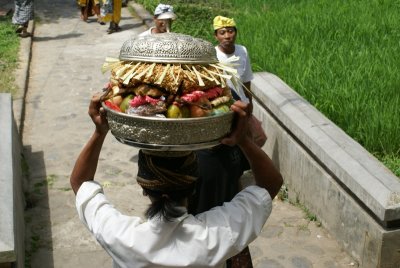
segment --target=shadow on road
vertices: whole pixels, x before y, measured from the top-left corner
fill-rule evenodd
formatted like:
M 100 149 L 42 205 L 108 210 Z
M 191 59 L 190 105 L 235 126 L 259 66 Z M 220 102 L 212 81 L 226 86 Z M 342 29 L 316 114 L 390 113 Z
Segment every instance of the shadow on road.
M 76 38 L 81 36 L 84 34 L 78 33 L 71 33 L 67 34 L 64 34 L 56 36 L 45 36 L 35 37 L 34 35 L 33 40 L 35 42 L 39 42 L 53 40 L 59 40 L 72 38 Z
M 34 265 L 36 256 L 40 256 L 40 267 L 48 267 L 53 267 L 53 250 L 51 224 L 50 216 L 49 197 L 48 187 L 52 182 L 52 178 L 47 176 L 44 161 L 44 154 L 42 151 L 36 152 L 32 152 L 31 146 L 24 146 L 23 150 L 26 161 L 29 168 L 27 181 L 28 181 L 26 197 L 25 219 L 26 225 L 25 243 L 26 247 L 25 258 L 25 267 L 39 267 L 39 266 Z M 40 248 L 41 253 L 38 253 Z

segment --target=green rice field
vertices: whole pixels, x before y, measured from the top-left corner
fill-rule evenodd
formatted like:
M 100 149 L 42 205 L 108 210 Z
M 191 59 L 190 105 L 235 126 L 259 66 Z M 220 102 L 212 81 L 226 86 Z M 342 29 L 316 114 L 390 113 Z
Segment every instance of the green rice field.
M 400 0 L 371 0 L 367 1 L 355 0 L 346 1 L 334 0 L 233 0 L 207 1 L 173 0 L 165 3 L 173 4 L 179 19 L 172 26 L 173 31 L 188 34 L 206 39 L 215 43 L 212 26 L 212 19 L 217 15 L 233 17 L 237 23 L 238 33 L 237 43 L 245 45 L 250 53 L 253 71 L 265 71 L 273 73 L 278 76 L 347 133 L 383 162 L 398 176 L 400 176 L 400 15 Z M 139 0 L 148 10 L 153 11 L 159 1 L 147 1 Z

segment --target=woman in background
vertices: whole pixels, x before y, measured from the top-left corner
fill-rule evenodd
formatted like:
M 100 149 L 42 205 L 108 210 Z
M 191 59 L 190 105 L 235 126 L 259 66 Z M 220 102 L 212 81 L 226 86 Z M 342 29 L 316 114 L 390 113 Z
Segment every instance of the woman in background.
M 110 25 L 107 31 L 108 35 L 113 33 L 121 30 L 122 29 L 118 25 L 121 19 L 122 0 L 104 0 L 101 10 L 102 22 L 110 22 Z
M 102 22 L 100 14 L 100 4 L 99 0 L 78 0 L 77 2 L 80 8 L 81 14 L 81 19 L 86 22 L 88 22 L 88 17 L 95 15 L 97 16 L 97 22 L 103 25 L 106 23 Z
M 21 37 L 27 37 L 31 35 L 31 34 L 27 32 L 28 25 L 30 19 L 31 21 L 34 17 L 34 5 L 33 0 L 15 0 L 15 11 L 12 18 L 12 23 L 16 25 L 17 25 L 16 33 Z

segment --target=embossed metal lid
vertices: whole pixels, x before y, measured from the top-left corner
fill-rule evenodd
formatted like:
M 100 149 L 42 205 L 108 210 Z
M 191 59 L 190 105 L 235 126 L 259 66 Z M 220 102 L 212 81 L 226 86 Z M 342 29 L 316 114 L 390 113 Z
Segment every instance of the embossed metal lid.
M 125 41 L 120 50 L 120 54 L 119 59 L 125 61 L 151 62 L 162 63 L 203 64 L 215 63 L 218 62 L 213 44 L 205 40 L 187 35 L 176 33 L 163 33 L 151 35 L 135 37 L 129 40 Z

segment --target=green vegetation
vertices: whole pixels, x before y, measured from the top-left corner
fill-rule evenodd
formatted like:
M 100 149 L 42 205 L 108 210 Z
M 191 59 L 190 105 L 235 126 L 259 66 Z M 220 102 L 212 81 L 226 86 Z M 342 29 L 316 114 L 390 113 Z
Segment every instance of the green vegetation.
M 330 0 L 313 1 L 309 0 L 232 0 L 208 1 L 172 0 L 167 2 L 173 5 L 179 19 L 172 26 L 173 31 L 180 32 L 203 38 L 216 43 L 213 37 L 212 20 L 216 15 L 233 16 L 238 24 L 238 43 L 245 45 L 249 50 L 254 71 L 267 71 L 277 75 L 354 139 L 376 156 L 398 176 L 400 167 L 400 85 L 400 22 L 397 17 L 400 12 L 400 2 L 395 0 L 348 1 Z M 149 0 L 136 0 L 152 12 L 159 1 Z
M 286 184 L 283 184 L 277 196 L 279 200 L 284 201 L 289 201 L 289 189 L 288 189 Z
M 290 200 L 289 197 L 289 190 L 286 184 L 283 184 L 277 196 L 279 200 L 286 202 L 288 202 L 293 205 L 299 208 L 304 212 L 305 216 L 306 219 L 310 222 L 315 222 L 316 226 L 320 227 L 323 224 L 316 218 L 318 217 L 314 214 L 304 205 L 296 198 L 296 200 Z
M 400 157 L 397 155 L 391 154 L 387 154 L 389 155 L 384 155 L 380 157 L 378 155 L 377 157 L 395 174 L 399 177 L 400 177 Z
M 173 5 L 174 11 L 178 17 L 172 26 L 172 31 L 187 34 L 209 40 L 210 41 L 214 41 L 213 34 L 212 21 L 214 17 L 222 13 L 227 14 L 231 14 L 235 8 L 229 3 L 232 1 L 224 0 L 207 0 L 203 1 L 187 0 L 172 0 L 170 1 L 161 1 L 163 3 Z M 157 0 L 142 0 L 136 1 L 134 2 L 142 4 L 152 15 L 155 9 L 155 7 L 161 2 Z
M 237 17 L 241 31 L 248 33 L 263 19 L 265 25 L 247 38 L 247 46 L 250 51 L 257 51 L 256 68 L 269 71 L 278 75 L 300 94 L 371 152 L 400 155 L 400 125 L 398 119 L 400 115 L 399 103 L 400 97 L 400 79 L 397 73 L 400 71 L 399 40 L 400 33 L 397 15 L 400 10 L 400 6 L 394 6 L 395 1 L 370 1 L 366 3 L 358 1 L 349 1 L 345 4 L 341 1 L 322 1 L 288 1 L 284 4 L 273 0 L 269 6 L 262 5 L 261 1 L 252 1 L 252 6 L 259 6 L 251 11 L 253 15 L 245 18 Z
M 26 268 L 31 267 L 31 260 L 33 255 L 38 251 L 40 243 L 40 235 L 36 234 L 32 234 L 30 237 L 30 240 L 28 246 L 29 248 L 30 249 L 25 251 L 25 266 Z
M 310 210 L 303 205 L 298 202 L 292 204 L 295 205 L 301 208 L 305 213 L 306 217 L 308 220 L 309 221 L 317 221 L 317 219 L 316 215 L 310 212 Z
M 18 58 L 19 41 L 19 37 L 15 33 L 15 28 L 11 22 L 11 15 L 7 15 L 9 16 L 0 17 L 0 93 L 15 93 L 16 89 L 14 82 L 14 77 L 11 75 L 17 66 Z

